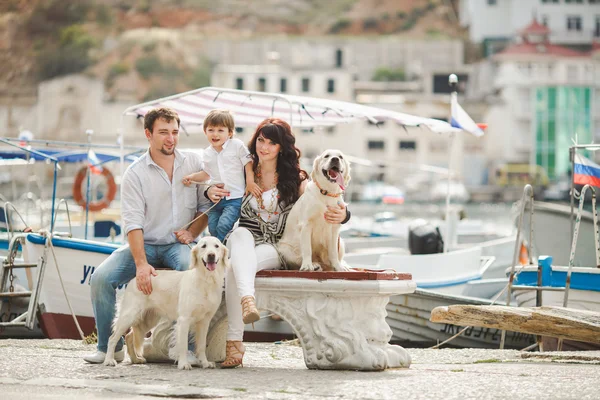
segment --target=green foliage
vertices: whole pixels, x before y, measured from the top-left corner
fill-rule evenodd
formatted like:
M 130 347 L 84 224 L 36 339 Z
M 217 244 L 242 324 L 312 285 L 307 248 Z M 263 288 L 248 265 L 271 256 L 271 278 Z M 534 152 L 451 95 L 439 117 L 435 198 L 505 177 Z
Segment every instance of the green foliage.
M 161 62 L 159 58 L 153 55 L 148 55 L 138 58 L 135 64 L 135 69 L 144 79 L 148 79 L 150 76 L 162 73 L 163 69 Z
M 129 72 L 130 68 L 126 63 L 122 62 L 118 62 L 118 63 L 113 64 L 110 68 L 106 78 L 106 83 L 108 87 L 111 87 L 114 83 L 115 79 L 119 76 L 125 74 Z
M 401 68 L 392 69 L 385 67 L 379 67 L 374 73 L 372 79 L 374 81 L 405 81 L 405 71 Z
M 351 21 L 348 19 L 344 18 L 340 18 L 333 24 L 329 30 L 329 33 L 335 34 L 345 29 L 351 25 Z
M 47 0 L 38 2 L 25 25 L 27 32 L 33 36 L 44 35 L 55 35 L 60 32 L 61 28 L 85 21 L 87 14 L 90 9 L 90 4 L 89 0 Z
M 142 101 L 148 101 L 172 95 L 178 92 L 174 83 L 171 81 L 162 80 L 161 82 L 151 87 L 144 97 Z
M 113 16 L 110 7 L 104 4 L 98 4 L 96 8 L 96 12 L 95 14 L 97 23 L 102 26 L 110 26 L 113 22 Z
M 366 30 L 372 29 L 376 29 L 378 25 L 378 22 L 376 18 L 366 18 L 363 22 L 363 28 Z
M 65 46 L 67 47 L 51 48 L 42 51 L 36 56 L 36 60 L 39 70 L 38 75 L 41 80 L 50 79 L 59 76 L 81 72 L 92 63 L 86 51 L 82 51 L 82 49 L 71 46 Z
M 407 15 L 406 12 L 402 11 L 398 11 L 396 15 L 398 17 L 396 18 L 402 19 L 406 18 Z
M 157 43 L 153 41 L 154 42 L 150 42 L 143 44 L 142 48 L 144 52 L 149 53 L 153 52 L 156 49 Z
M 39 47 L 36 59 L 39 70 L 38 76 L 41 80 L 54 78 L 55 77 L 80 72 L 87 68 L 91 64 L 91 60 L 89 56 L 89 50 L 95 46 L 95 40 L 85 31 L 81 25 L 72 25 L 60 29 L 59 36 L 58 46 L 49 46 Z
M 192 88 L 199 88 L 207 86 L 210 86 L 210 76 L 211 74 L 209 65 L 201 65 L 193 71 L 191 78 L 188 81 L 188 85 Z

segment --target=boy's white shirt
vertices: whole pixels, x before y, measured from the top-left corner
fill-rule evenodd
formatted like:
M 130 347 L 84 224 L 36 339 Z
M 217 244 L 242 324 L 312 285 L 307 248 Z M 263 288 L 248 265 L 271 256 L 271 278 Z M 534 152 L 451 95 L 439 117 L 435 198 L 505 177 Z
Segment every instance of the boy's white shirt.
M 217 152 L 212 146 L 208 146 L 205 150 L 203 156 L 204 166 L 204 170 L 210 175 L 211 183 L 224 183 L 226 189 L 230 191 L 230 195 L 226 199 L 232 199 L 243 198 L 245 191 L 245 172 L 244 168 L 247 163 L 251 161 L 250 152 L 242 141 L 236 138 L 230 138 L 223 144 L 221 152 Z

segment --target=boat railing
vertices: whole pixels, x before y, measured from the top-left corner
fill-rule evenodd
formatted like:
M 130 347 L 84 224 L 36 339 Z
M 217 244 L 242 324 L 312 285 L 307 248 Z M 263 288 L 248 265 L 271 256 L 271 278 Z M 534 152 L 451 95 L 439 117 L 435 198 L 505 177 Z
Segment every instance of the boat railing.
M 52 232 L 53 236 L 60 236 L 72 238 L 73 236 L 72 231 L 72 227 L 69 209 L 66 199 L 62 198 L 61 198 L 58 203 L 56 209 L 54 213 L 53 212 L 54 216 L 51 226 L 53 227 L 55 226 L 56 218 L 57 215 L 61 204 L 65 205 L 66 212 L 69 226 L 69 232 Z
M 9 208 L 13 211 L 12 212 L 16 213 L 21 220 L 25 227 L 29 226 L 21 214 L 17 209 L 12 203 L 7 201 L 3 204 L 3 208 L 4 216 L 7 226 L 7 229 L 9 242 L 11 241 L 13 234 L 13 226 L 10 218 L 10 214 L 8 210 Z

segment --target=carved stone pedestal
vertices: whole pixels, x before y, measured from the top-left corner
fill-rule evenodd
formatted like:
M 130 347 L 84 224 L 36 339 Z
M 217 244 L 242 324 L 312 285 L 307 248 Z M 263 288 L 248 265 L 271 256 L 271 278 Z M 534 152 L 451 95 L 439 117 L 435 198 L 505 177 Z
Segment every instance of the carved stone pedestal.
M 309 369 L 319 369 L 382 370 L 388 368 L 409 367 L 411 360 L 406 350 L 399 346 L 388 344 L 393 333 L 385 320 L 386 314 L 385 307 L 391 295 L 414 292 L 416 285 L 412 280 L 322 280 L 295 278 L 270 278 L 256 278 L 256 296 L 259 309 L 266 309 L 279 315 L 292 326 L 299 339 L 303 349 L 305 362 Z

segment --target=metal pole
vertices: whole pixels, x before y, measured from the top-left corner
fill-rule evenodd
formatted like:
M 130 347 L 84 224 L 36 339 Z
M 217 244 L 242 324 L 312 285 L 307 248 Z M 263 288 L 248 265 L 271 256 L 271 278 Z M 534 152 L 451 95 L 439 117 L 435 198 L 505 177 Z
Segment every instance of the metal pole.
M 575 147 L 569 147 L 569 156 L 571 163 L 571 181 L 570 204 L 570 233 L 571 239 L 573 238 L 574 228 L 574 219 L 573 221 L 574 213 L 574 199 L 575 195 L 574 180 L 574 171 L 575 157 L 576 151 Z
M 446 221 L 446 238 L 443 243 L 444 243 L 443 253 L 444 253 L 449 251 L 450 235 L 450 201 L 451 193 L 450 189 L 451 183 L 451 177 L 452 147 L 454 140 L 454 133 L 450 133 L 449 146 L 448 170 L 447 185 L 446 208 L 445 217 Z M 452 117 L 452 104 L 457 101 L 457 92 L 456 90 L 458 82 L 458 77 L 454 74 L 450 74 L 448 80 L 449 85 L 452 90 L 451 95 L 450 108 L 451 106 L 450 115 L 450 120 Z
M 89 153 L 91 150 L 91 138 L 93 134 L 93 130 L 88 129 L 86 132 L 88 143 L 88 152 L 87 173 L 86 196 L 86 205 L 85 222 L 84 239 L 87 240 L 88 238 L 88 221 L 89 215 L 90 193 L 91 170 L 90 168 Z

